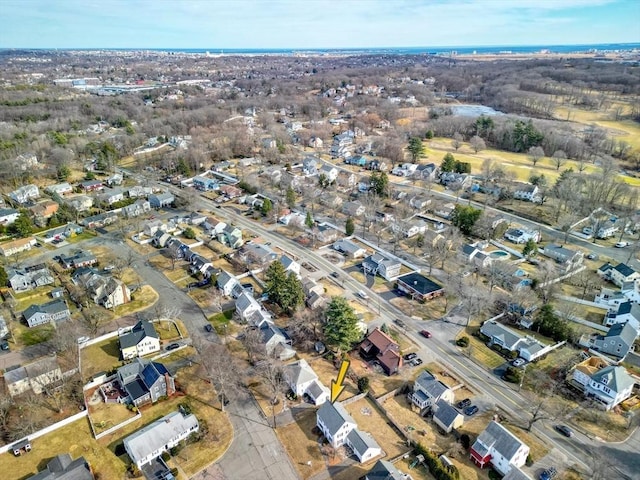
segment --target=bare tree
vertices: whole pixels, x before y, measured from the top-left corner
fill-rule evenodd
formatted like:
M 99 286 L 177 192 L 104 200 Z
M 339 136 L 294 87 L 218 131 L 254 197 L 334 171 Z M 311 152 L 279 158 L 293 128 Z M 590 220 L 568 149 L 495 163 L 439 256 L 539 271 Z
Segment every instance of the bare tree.
M 470 144 L 473 149 L 476 154 L 480 151 L 485 149 L 486 147 L 485 141 L 480 137 L 476 135 L 476 136 L 472 137 L 470 141 Z
M 300 346 L 304 349 L 312 349 L 316 341 L 322 340 L 322 324 L 324 316 L 323 310 L 319 308 L 315 310 L 307 309 L 298 309 L 294 314 L 287 326 L 287 331 L 294 341 L 296 346 Z
M 537 163 L 540 159 L 544 157 L 544 150 L 539 146 L 531 146 L 527 152 L 527 156 L 531 162 L 532 162 L 534 167 L 535 167 Z
M 224 345 L 213 343 L 197 342 L 196 347 L 199 351 L 202 364 L 208 377 L 211 381 L 219 397 L 222 411 L 224 411 L 225 405 L 230 399 L 243 392 L 244 387 L 242 370 L 235 359 Z
M 272 407 L 273 427 L 276 428 L 275 406 L 279 404 L 281 400 L 281 396 L 288 390 L 288 386 L 284 378 L 282 365 L 280 361 L 272 357 L 268 357 L 260 361 L 256 366 L 256 372 L 266 387 L 271 397 L 270 403 Z
M 249 364 L 255 365 L 264 355 L 264 350 L 262 342 L 262 336 L 259 329 L 250 327 L 247 327 L 244 331 L 240 338 L 240 340 L 247 352 Z
M 458 132 L 455 132 L 453 136 L 452 142 L 452 146 L 456 152 L 457 152 L 461 145 L 462 145 L 463 139 L 462 135 Z
M 562 150 L 556 150 L 553 154 L 552 156 L 553 162 L 556 167 L 556 170 L 558 170 L 565 164 L 567 157 L 566 153 Z

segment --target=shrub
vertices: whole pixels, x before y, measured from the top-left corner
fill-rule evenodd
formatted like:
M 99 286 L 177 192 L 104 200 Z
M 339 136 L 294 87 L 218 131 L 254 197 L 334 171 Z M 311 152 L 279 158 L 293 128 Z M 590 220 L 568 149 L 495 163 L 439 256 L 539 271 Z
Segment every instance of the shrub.
M 361 393 L 364 393 L 368 391 L 370 386 L 370 382 L 369 378 L 365 376 L 366 377 L 363 377 L 359 378 L 357 383 L 358 389 Z
M 509 357 L 512 359 L 514 359 L 518 357 L 518 352 L 516 351 L 512 351 L 509 353 Z
M 461 445 L 462 445 L 465 450 L 467 450 L 469 449 L 471 444 L 471 440 L 468 434 L 462 434 L 460 438 Z
M 461 347 L 468 347 L 470 342 L 469 337 L 465 336 L 463 336 L 456 340 L 456 345 L 460 346 Z
M 171 457 L 169 453 L 165 451 L 166 452 L 163 452 L 161 456 L 162 458 L 165 462 L 169 460 Z
M 527 466 L 531 466 L 534 463 L 532 458 L 530 454 L 528 454 L 526 460 L 526 464 Z

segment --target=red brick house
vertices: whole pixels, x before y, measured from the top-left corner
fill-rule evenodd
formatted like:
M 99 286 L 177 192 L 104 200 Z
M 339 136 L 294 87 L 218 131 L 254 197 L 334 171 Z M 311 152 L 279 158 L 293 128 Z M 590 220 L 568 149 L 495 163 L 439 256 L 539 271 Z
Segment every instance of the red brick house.
M 376 327 L 361 344 L 359 350 L 362 357 L 366 360 L 377 360 L 387 375 L 392 375 L 397 373 L 402 365 L 403 360 L 401 355 L 399 345 L 393 339 Z

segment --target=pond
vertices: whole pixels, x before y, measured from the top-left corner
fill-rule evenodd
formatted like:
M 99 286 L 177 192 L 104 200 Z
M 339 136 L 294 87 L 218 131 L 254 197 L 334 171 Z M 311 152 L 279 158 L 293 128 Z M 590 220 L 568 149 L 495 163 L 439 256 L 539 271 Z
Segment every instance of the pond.
M 452 105 L 450 107 L 453 115 L 462 116 L 469 116 L 476 117 L 481 115 L 492 116 L 501 115 L 505 114 L 490 107 L 482 105 Z

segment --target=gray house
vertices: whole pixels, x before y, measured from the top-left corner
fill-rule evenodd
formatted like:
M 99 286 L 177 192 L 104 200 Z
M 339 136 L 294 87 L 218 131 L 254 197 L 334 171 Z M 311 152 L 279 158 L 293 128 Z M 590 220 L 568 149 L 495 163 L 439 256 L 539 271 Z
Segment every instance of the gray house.
M 611 355 L 618 358 L 624 358 L 631 349 L 637 336 L 637 332 L 629 322 L 623 324 L 619 323 L 612 326 L 605 336 L 598 335 L 593 342 L 592 347 L 593 349 L 605 354 Z
M 444 432 L 449 433 L 454 429 L 460 428 L 464 421 L 464 416 L 453 407 L 445 400 L 441 398 L 437 401 L 433 407 L 434 414 L 433 416 L 433 420 Z
M 42 286 L 52 284 L 54 283 L 54 277 L 44 263 L 22 268 L 13 268 L 7 269 L 7 274 L 10 286 L 16 292 L 23 292 Z
M 27 480 L 93 480 L 94 478 L 90 467 L 86 460 L 82 457 L 72 460 L 70 454 L 66 453 L 57 455 L 51 460 L 47 464 L 45 469 L 34 475 L 27 478 Z
M 154 208 L 161 208 L 171 206 L 175 200 L 174 195 L 168 192 L 161 193 L 149 195 L 148 199 L 151 207 Z
M 143 405 L 147 403 L 155 403 L 160 397 L 172 395 L 175 391 L 175 385 L 174 380 L 166 368 L 162 363 L 145 360 L 137 357 L 133 362 L 118 369 L 117 374 L 118 380 L 121 386 L 128 396 L 124 399 L 122 399 L 123 403 L 131 403 L 137 406 Z
M 398 277 L 401 267 L 401 263 L 400 261 L 383 255 L 379 253 L 372 254 L 363 260 L 362 265 L 364 272 L 371 275 L 378 275 L 384 278 L 385 280 L 390 281 Z
M 64 299 L 56 299 L 44 304 L 38 305 L 32 305 L 23 312 L 23 316 L 29 327 L 32 327 L 52 322 L 53 321 L 63 321 L 70 318 L 70 311 Z

